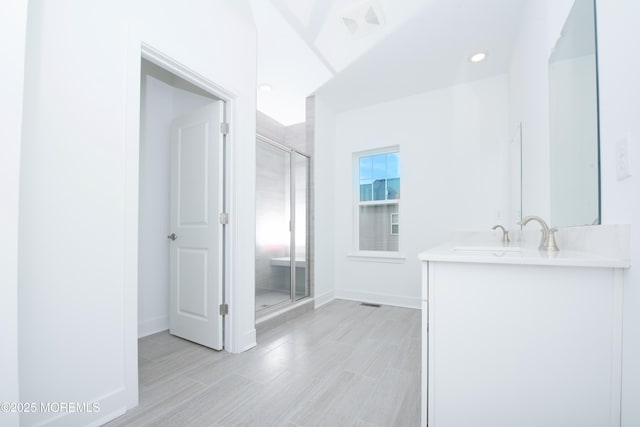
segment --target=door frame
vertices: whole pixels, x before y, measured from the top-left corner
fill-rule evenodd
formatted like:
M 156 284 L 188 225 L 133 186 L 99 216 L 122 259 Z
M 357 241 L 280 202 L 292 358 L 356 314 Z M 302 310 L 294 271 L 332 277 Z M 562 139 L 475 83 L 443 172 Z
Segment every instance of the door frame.
M 183 79 L 223 101 L 223 120 L 229 124 L 228 132 L 223 138 L 223 156 L 225 167 L 222 186 L 224 210 L 233 218 L 234 210 L 233 198 L 235 183 L 233 179 L 236 140 L 235 121 L 236 95 L 179 62 L 133 35 L 135 40 L 128 52 L 129 70 L 127 81 L 127 104 L 124 152 L 125 160 L 123 167 L 125 171 L 124 189 L 125 203 L 123 207 L 124 215 L 124 278 L 125 287 L 123 297 L 123 354 L 125 370 L 124 381 L 128 409 L 137 406 L 139 398 L 138 351 L 138 250 L 139 244 L 138 226 L 140 183 L 139 179 L 141 86 L 140 81 L 142 58 Z M 228 303 L 230 313 L 237 313 L 232 285 L 232 272 L 233 234 L 228 225 L 223 227 L 222 274 L 222 303 Z M 238 323 L 234 316 L 224 316 L 223 321 L 223 341 L 224 349 L 236 349 L 238 340 Z
M 151 62 L 178 77 L 191 83 L 219 99 L 224 103 L 222 121 L 230 123 L 231 105 L 234 97 L 223 88 L 154 48 L 142 42 L 140 58 Z M 229 171 L 230 163 L 229 159 L 231 144 L 228 143 L 232 137 L 230 128 L 228 134 L 223 135 L 223 147 L 222 152 L 223 170 L 221 187 L 222 195 L 223 211 L 229 212 L 230 205 L 228 197 L 231 193 L 228 187 L 231 183 Z M 222 275 L 222 287 L 221 304 L 228 302 L 226 296 L 230 294 L 227 288 L 229 281 L 228 274 L 230 270 L 228 253 L 229 241 L 229 233 L 226 227 L 222 227 L 222 259 L 221 266 L 223 270 Z M 227 333 L 227 322 L 223 315 L 223 350 L 228 347 L 227 339 L 231 335 Z

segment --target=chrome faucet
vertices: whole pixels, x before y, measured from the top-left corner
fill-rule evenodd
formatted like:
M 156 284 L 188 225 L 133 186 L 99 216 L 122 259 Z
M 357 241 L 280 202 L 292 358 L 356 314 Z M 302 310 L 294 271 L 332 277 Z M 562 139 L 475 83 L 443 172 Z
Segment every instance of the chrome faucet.
M 559 250 L 556 241 L 555 237 L 555 233 L 559 229 L 555 228 L 550 229 L 546 223 L 543 219 L 537 216 L 527 216 L 521 220 L 518 224 L 524 226 L 532 220 L 537 221 L 541 225 L 542 229 L 542 235 L 539 247 L 540 250 L 544 250 L 554 252 Z
M 502 233 L 503 233 L 502 237 L 502 241 L 504 245 L 504 246 L 508 246 L 510 242 L 509 233 L 503 226 L 498 224 L 493 227 L 492 226 L 492 230 L 501 229 Z

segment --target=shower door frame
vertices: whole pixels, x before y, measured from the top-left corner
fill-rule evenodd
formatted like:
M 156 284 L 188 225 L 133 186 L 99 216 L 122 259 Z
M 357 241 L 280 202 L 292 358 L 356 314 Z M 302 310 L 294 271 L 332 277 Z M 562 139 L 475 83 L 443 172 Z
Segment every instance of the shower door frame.
M 289 154 L 289 173 L 290 179 L 289 188 L 290 198 L 289 202 L 290 206 L 289 217 L 290 247 L 289 252 L 290 266 L 290 297 L 288 301 L 286 300 L 260 310 L 255 309 L 256 317 L 261 317 L 265 316 L 289 306 L 294 306 L 297 302 L 301 302 L 311 297 L 310 264 L 310 200 L 311 156 L 308 154 L 287 146 L 260 134 L 256 134 L 256 143 L 259 141 L 270 145 Z M 296 300 L 296 251 L 295 240 L 296 221 L 295 192 L 296 188 L 295 165 L 294 158 L 295 154 L 302 156 L 306 159 L 306 184 L 305 215 L 306 219 L 305 236 L 305 293 L 306 295 Z M 254 297 L 255 295 L 255 283 L 254 285 Z

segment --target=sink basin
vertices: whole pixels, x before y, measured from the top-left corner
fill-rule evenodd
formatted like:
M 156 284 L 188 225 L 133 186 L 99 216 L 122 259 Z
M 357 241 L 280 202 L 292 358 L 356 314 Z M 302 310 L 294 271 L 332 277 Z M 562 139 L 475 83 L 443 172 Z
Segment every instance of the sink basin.
M 494 253 L 496 252 L 503 253 L 507 252 L 512 253 L 518 253 L 522 251 L 522 247 L 512 246 L 507 246 L 498 245 L 494 246 L 457 246 L 452 249 L 455 251 L 480 252 L 490 252 Z

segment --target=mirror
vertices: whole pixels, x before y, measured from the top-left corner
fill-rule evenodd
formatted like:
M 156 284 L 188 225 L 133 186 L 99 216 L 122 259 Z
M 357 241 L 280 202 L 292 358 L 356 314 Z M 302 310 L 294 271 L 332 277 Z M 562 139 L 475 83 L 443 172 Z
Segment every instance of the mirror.
M 556 226 L 570 226 L 600 224 L 599 139 L 596 36 L 594 0 L 575 0 L 559 38 L 549 58 L 548 70 L 549 84 L 551 200 L 551 225 Z
M 522 227 L 519 223 L 522 218 L 522 123 L 519 123 L 514 131 L 512 132 L 512 136 L 509 142 L 509 172 L 509 215 L 507 224 L 511 227 Z

